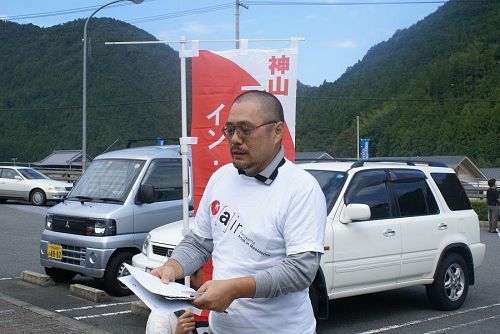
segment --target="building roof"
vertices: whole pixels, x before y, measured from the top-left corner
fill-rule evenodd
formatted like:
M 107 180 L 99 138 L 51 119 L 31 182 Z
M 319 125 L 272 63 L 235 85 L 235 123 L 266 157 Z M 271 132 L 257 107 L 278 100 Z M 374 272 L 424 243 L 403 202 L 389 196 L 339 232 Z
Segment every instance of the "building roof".
M 500 168 L 480 168 L 480 169 L 484 175 L 485 175 L 488 180 L 492 178 L 497 179 L 495 180 L 500 180 Z
M 317 160 L 334 159 L 331 155 L 326 152 L 296 152 L 296 157 L 295 157 L 297 161 L 313 161 Z
M 49 155 L 43 159 L 39 161 L 34 163 L 34 165 L 39 167 L 50 166 L 82 166 L 82 150 L 58 150 L 53 152 Z M 91 161 L 90 157 L 88 157 L 88 161 Z
M 416 156 L 414 157 L 408 156 L 404 157 L 383 157 L 389 159 L 403 159 L 413 161 L 419 161 L 440 162 L 451 168 L 456 172 L 460 179 L 467 180 L 486 180 L 486 177 L 480 169 L 466 156 Z

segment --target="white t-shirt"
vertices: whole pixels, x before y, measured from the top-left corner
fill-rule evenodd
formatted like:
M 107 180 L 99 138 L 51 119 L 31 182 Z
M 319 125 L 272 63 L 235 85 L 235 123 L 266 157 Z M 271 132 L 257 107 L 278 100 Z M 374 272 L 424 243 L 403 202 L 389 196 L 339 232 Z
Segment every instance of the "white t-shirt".
M 323 253 L 326 218 L 326 209 L 325 198 L 321 189 L 314 177 L 287 160 L 279 169 L 278 175 L 271 185 L 266 185 L 257 179 L 239 174 L 232 164 L 225 165 L 213 174 L 208 183 L 198 209 L 193 230 L 196 235 L 213 240 L 214 248 L 212 255 L 214 280 L 225 279 L 247 276 L 279 264 L 289 255 L 310 251 Z M 314 333 L 316 325 L 307 289 L 274 298 L 244 298 L 233 301 L 226 313 L 210 312 L 209 325 L 214 334 L 231 333 Z

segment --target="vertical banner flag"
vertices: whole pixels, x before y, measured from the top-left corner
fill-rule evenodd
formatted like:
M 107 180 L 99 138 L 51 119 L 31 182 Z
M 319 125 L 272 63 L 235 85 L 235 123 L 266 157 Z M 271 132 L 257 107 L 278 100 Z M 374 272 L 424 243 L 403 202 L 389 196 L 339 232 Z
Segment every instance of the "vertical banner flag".
M 228 146 L 222 133 L 222 129 L 226 123 L 233 100 L 244 91 L 255 90 L 264 90 L 275 95 L 280 101 L 283 106 L 285 119 L 285 133 L 282 143 L 284 147 L 286 156 L 289 160 L 294 161 L 295 155 L 295 120 L 297 76 L 297 48 L 270 50 L 240 49 L 218 52 L 200 50 L 198 56 L 192 58 L 192 119 L 191 136 L 198 138 L 198 143 L 192 147 L 194 198 L 194 207 L 197 208 L 205 187 L 212 173 L 225 164 L 230 163 L 231 159 Z
M 370 139 L 364 138 L 363 137 L 360 141 L 361 151 L 361 158 L 364 159 L 369 159 L 369 143 Z

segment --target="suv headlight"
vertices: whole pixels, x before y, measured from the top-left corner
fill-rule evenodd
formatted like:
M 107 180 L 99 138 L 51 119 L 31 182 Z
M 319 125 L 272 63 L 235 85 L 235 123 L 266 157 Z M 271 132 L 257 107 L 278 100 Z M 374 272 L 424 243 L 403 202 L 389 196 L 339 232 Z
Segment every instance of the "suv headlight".
M 45 229 L 50 230 L 52 230 L 53 216 L 53 214 L 47 214 L 45 218 Z
M 148 234 L 144 241 L 142 249 L 142 253 L 146 256 L 150 255 L 149 254 L 149 246 L 151 237 L 150 234 Z
M 90 236 L 109 236 L 116 235 L 116 221 L 113 219 L 100 219 L 98 220 L 94 220 L 92 225 L 86 227 L 85 234 L 85 235 Z

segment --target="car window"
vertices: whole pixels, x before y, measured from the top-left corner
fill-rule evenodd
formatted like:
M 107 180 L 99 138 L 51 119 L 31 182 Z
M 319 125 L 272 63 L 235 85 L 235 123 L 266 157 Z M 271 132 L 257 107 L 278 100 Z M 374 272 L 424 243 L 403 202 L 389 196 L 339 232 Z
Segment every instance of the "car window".
M 19 172 L 27 179 L 47 179 L 47 177 L 41 173 L 33 169 L 29 168 L 22 168 L 24 169 L 19 169 Z
M 391 206 L 390 206 L 387 187 L 387 173 L 383 170 L 371 170 L 367 171 L 362 171 L 355 174 L 350 184 L 345 196 L 345 205 L 354 203 L 359 204 L 365 204 L 369 206 L 371 210 L 371 216 L 370 220 L 392 218 Z
M 15 179 L 15 176 L 21 176 L 15 170 L 9 169 L 3 169 L 2 174 L 2 178 L 11 179 Z
M 465 191 L 459 181 L 457 177 L 454 173 L 431 173 L 431 176 L 436 183 L 447 204 L 450 209 L 454 211 L 461 210 L 467 210 L 471 209 L 471 205 Z
M 397 206 L 399 210 L 399 216 L 404 217 L 433 214 L 438 213 L 438 208 L 434 197 L 426 181 L 427 177 L 422 171 L 409 169 L 389 169 L 388 171 L 391 182 L 391 187 L 394 193 Z
M 327 208 L 328 214 L 332 209 L 347 178 L 347 173 L 343 172 L 334 171 L 316 170 L 306 170 L 315 177 L 319 184 L 325 196 Z
M 437 204 L 425 180 L 415 180 L 417 181 L 397 182 L 392 183 L 392 185 L 397 203 L 399 208 L 399 215 L 402 217 L 406 217 L 423 215 L 434 214 L 438 213 Z
M 154 191 L 154 202 L 157 202 L 182 199 L 183 192 L 182 185 L 182 167 L 181 162 L 177 159 L 172 159 L 170 160 L 160 160 L 152 163 L 142 183 L 145 183 L 153 185 Z

